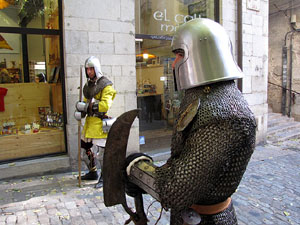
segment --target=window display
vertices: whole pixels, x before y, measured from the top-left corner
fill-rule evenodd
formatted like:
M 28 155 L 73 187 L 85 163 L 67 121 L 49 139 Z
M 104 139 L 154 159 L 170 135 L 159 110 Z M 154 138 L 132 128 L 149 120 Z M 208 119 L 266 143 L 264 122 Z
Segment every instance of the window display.
M 62 92 L 63 87 L 62 80 L 63 73 L 61 63 L 60 54 L 59 15 L 58 17 L 59 5 L 57 0 L 18 0 L 14 1 L 7 1 L 8 5 L 0 10 L 0 28 L 2 28 L 0 35 L 0 130 L 0 162 L 59 153 L 66 152 L 64 129 L 63 99 Z M 32 29 L 27 28 L 36 28 L 39 30 L 32 34 Z M 15 27 L 20 27 L 21 30 L 11 29 Z

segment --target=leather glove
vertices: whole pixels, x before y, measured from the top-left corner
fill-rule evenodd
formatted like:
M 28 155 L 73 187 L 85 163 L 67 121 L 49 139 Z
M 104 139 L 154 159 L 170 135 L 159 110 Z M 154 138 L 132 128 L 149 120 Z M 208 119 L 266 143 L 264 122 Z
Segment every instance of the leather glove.
M 79 121 L 85 117 L 87 113 L 85 112 L 80 112 L 76 110 L 74 113 L 74 116 L 77 121 Z
M 126 157 L 125 164 L 124 172 L 125 174 L 125 190 L 126 194 L 132 197 L 135 197 L 140 194 L 145 194 L 146 192 L 138 186 L 128 180 L 128 176 L 130 175 L 130 170 L 132 166 L 136 163 L 141 160 L 147 160 L 152 162 L 153 161 L 151 157 L 143 153 L 134 153 Z
M 82 112 L 88 112 L 88 110 L 89 104 L 85 102 L 78 101 L 78 103 L 77 101 L 75 106 L 77 110 L 77 111 Z

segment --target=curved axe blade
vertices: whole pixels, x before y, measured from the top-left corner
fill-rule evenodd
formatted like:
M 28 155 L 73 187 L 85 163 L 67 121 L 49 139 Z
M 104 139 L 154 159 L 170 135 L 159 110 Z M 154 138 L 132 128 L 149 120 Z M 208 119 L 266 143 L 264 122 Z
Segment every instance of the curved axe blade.
M 125 189 L 124 176 L 123 172 L 129 135 L 131 126 L 134 120 L 138 114 L 140 110 L 136 109 L 124 113 L 116 119 L 109 131 L 107 139 L 104 153 L 103 166 L 103 181 L 104 203 L 106 207 L 113 206 L 118 204 L 122 204 L 123 206 L 127 206 L 126 200 Z

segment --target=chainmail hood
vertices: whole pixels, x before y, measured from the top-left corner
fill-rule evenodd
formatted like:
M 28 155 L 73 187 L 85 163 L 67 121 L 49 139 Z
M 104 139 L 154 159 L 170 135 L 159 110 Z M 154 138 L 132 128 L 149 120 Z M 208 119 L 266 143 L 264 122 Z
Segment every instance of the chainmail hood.
M 85 98 L 87 99 L 91 99 L 97 94 L 105 88 L 106 86 L 114 84 L 109 80 L 109 79 L 103 76 L 96 81 L 97 82 L 89 81 L 84 85 L 83 92 Z

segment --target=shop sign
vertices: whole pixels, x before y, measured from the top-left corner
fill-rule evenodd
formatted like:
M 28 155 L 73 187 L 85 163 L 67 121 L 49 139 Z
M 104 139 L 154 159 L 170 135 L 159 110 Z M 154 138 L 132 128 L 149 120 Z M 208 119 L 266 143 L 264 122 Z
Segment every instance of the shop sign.
M 172 32 L 176 31 L 177 27 L 181 24 L 185 23 L 190 20 L 197 18 L 201 18 L 201 17 L 200 13 L 198 16 L 196 13 L 193 15 L 188 15 L 176 14 L 173 18 L 168 16 L 167 11 L 165 8 L 163 11 L 158 10 L 153 13 L 153 18 L 157 21 L 161 21 L 160 26 L 160 30 L 164 32 Z M 178 24 L 176 25 L 173 24 Z

